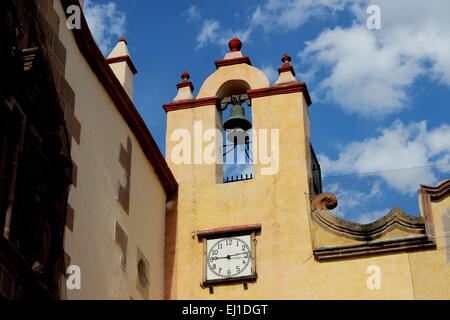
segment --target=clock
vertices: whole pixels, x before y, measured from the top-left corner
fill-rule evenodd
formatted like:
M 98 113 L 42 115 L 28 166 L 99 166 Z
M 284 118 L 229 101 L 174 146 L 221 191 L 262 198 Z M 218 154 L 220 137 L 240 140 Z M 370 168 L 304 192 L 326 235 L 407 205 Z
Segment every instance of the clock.
M 256 275 L 254 234 L 249 234 L 245 235 L 236 235 L 210 239 L 204 239 L 204 285 L 228 282 L 235 282 L 247 280 L 256 280 Z
M 203 241 L 203 286 L 209 286 L 223 283 L 256 281 L 257 277 L 256 268 L 256 234 L 261 231 L 261 224 L 253 224 L 251 225 L 242 225 L 203 230 L 196 232 L 199 239 Z
M 244 236 L 238 236 L 207 240 L 207 254 L 206 258 L 207 276 L 207 280 L 227 279 L 248 276 L 252 275 L 252 254 L 251 235 L 246 235 Z

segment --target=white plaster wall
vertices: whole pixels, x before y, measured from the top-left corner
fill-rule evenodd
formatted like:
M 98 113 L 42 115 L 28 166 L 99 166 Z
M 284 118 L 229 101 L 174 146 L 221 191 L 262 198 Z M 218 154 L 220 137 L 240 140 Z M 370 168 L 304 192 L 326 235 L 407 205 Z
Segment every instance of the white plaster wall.
M 61 295 L 70 299 L 142 299 L 142 295 L 137 291 L 137 249 L 138 245 L 150 264 L 150 280 L 149 299 L 160 299 L 164 297 L 164 229 L 166 194 L 151 165 L 145 156 L 140 146 L 103 87 L 79 51 L 71 32 L 61 22 L 60 29 L 60 38 L 67 50 L 66 78 L 76 94 L 75 115 L 82 125 L 80 146 L 73 140 L 72 149 L 72 157 L 78 167 L 77 187 L 72 187 L 69 197 L 69 203 L 75 209 L 74 228 L 73 233 L 66 227 L 65 234 L 65 250 L 71 257 L 71 264 L 81 266 L 81 290 L 68 290 Z M 116 199 L 119 182 L 124 183 L 125 173 L 119 162 L 120 143 L 125 147 L 128 135 L 131 139 L 133 147 L 131 177 L 131 192 L 129 217 L 122 209 Z M 121 251 L 114 239 L 115 223 L 117 219 L 128 236 L 127 267 L 125 271 L 120 267 Z M 55 1 L 55 7 L 62 21 L 66 21 L 60 1 Z
M 110 64 L 110 66 L 112 70 L 118 79 L 121 83 L 125 90 L 128 94 L 131 99 L 133 98 L 133 94 L 134 76 L 130 68 L 127 64 L 126 62 L 117 62 L 119 63 L 114 63 Z

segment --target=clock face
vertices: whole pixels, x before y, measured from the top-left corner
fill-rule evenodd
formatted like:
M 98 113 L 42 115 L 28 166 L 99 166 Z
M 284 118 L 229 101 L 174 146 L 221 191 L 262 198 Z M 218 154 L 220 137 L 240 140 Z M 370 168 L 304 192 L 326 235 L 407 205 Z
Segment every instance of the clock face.
M 249 234 L 245 236 L 227 237 L 228 238 L 212 239 L 207 241 L 207 263 L 207 280 L 213 280 L 249 276 L 252 274 L 252 253 L 251 238 Z

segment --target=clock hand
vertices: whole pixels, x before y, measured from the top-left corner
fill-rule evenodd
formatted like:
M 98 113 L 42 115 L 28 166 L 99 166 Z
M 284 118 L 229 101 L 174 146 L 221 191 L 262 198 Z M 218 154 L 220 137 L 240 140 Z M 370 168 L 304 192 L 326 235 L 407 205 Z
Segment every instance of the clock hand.
M 244 254 L 248 254 L 248 252 L 239 252 L 241 253 L 237 253 L 235 254 L 229 255 L 230 257 L 233 256 Z
M 247 257 L 249 257 L 248 252 L 242 252 L 244 253 L 235 254 L 231 256 L 238 256 L 236 257 L 231 257 L 230 255 L 230 259 L 239 259 L 243 258 L 236 255 L 247 254 Z
M 237 258 L 232 258 L 232 257 L 244 254 L 248 254 L 248 252 L 240 252 L 242 253 L 238 253 L 229 255 L 222 257 L 213 257 L 214 260 L 223 259 L 235 259 Z

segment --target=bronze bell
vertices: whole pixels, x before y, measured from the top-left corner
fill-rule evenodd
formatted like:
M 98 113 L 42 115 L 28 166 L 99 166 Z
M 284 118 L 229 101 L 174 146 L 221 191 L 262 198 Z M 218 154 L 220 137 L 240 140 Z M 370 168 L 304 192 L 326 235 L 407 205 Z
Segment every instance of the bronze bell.
M 230 115 L 229 119 L 225 121 L 223 127 L 227 132 L 227 140 L 234 143 L 239 145 L 247 143 L 248 134 L 247 131 L 252 128 L 251 122 L 245 118 L 245 111 L 243 106 L 241 105 L 240 96 L 236 95 L 231 98 L 233 105 L 230 111 Z

